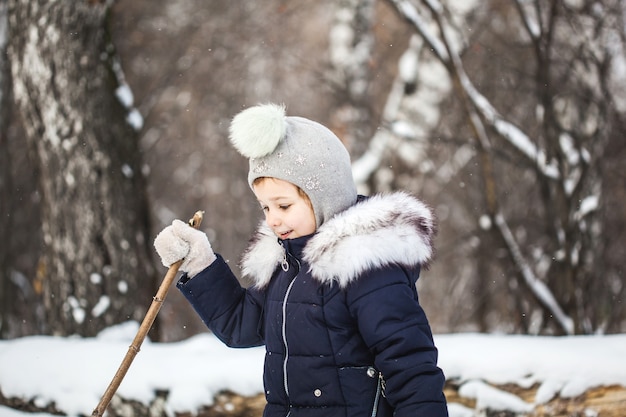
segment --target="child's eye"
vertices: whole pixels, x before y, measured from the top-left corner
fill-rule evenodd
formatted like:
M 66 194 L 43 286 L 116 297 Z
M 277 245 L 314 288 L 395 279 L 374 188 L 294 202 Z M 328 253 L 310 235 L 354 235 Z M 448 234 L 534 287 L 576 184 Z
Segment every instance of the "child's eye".
M 261 206 L 261 210 L 264 212 L 268 211 L 269 209 L 269 207 L 267 206 Z
M 282 210 L 286 210 L 291 206 L 289 205 L 279 205 L 279 208 Z

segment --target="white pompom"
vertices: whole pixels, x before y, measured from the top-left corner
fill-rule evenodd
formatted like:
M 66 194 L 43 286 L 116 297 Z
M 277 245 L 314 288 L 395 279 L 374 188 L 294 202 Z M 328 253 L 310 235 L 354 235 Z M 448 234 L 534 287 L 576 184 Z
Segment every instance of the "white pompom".
M 244 156 L 248 158 L 258 158 L 269 154 L 273 152 L 286 132 L 285 107 L 273 104 L 266 104 L 248 108 L 237 115 L 233 118 L 230 128 L 230 140 L 234 147 Z

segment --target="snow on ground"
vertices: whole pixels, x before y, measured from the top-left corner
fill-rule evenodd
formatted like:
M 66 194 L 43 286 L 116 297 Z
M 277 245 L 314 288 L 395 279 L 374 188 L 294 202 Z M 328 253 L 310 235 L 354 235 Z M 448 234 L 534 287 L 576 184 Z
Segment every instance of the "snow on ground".
M 558 395 L 565 397 L 577 396 L 589 388 L 604 385 L 626 385 L 626 335 L 551 337 L 463 333 L 434 335 L 440 354 L 440 364 L 448 378 L 463 382 L 460 393 L 464 396 L 476 399 L 479 407 L 525 412 L 535 406 L 484 383 L 513 383 L 524 387 L 539 384 L 536 402 L 543 403 Z M 0 388 L 6 397 L 34 398 L 36 404 L 42 407 L 54 401 L 58 408 L 72 415 L 91 415 L 125 355 L 138 329 L 138 323 L 131 322 L 107 329 L 95 338 L 34 336 L 11 340 L 0 340 Z M 124 397 L 148 403 L 152 400 L 156 389 L 169 390 L 168 403 L 171 411 L 191 411 L 209 403 L 219 391 L 227 389 L 242 395 L 252 395 L 262 392 L 263 348 L 241 349 L 228 349 L 212 335 L 205 333 L 177 343 L 153 343 L 145 341 L 117 392 Z M 27 414 L 0 406 L 0 417 L 52 417 L 46 414 Z M 473 412 L 457 404 L 449 404 L 450 417 L 472 416 Z

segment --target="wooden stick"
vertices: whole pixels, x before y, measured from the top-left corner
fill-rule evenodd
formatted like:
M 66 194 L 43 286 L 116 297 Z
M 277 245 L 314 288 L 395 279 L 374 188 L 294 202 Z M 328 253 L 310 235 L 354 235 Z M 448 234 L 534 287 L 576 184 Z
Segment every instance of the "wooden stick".
M 131 364 L 139 350 L 148 332 L 152 326 L 170 288 L 183 261 L 182 259 L 170 266 L 152 302 L 128 351 L 108 387 L 102 397 L 99 403 L 92 413 L 92 416 L 102 417 L 114 395 L 126 374 Z M 198 229 L 203 219 L 203 211 L 197 211 L 189 221 L 189 225 Z

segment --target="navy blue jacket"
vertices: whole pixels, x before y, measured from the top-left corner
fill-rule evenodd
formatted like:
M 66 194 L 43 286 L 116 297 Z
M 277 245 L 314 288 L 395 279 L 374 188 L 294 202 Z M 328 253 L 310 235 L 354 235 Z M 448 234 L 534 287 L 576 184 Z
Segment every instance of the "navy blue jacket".
M 247 289 L 243 288 L 222 257 L 192 279 L 183 276 L 177 285 L 215 335 L 230 347 L 266 346 L 264 384 L 267 403 L 264 416 L 358 417 L 377 416 L 447 417 L 447 408 L 443 392 L 444 374 L 437 366 L 437 355 L 428 321 L 419 303 L 415 285 L 420 269 L 431 258 L 434 224 L 430 210 L 415 198 L 403 193 L 372 197 L 354 206 L 322 225 L 314 235 L 279 242 L 264 225 L 260 228 L 242 262 L 244 273 L 255 281 L 255 285 Z

